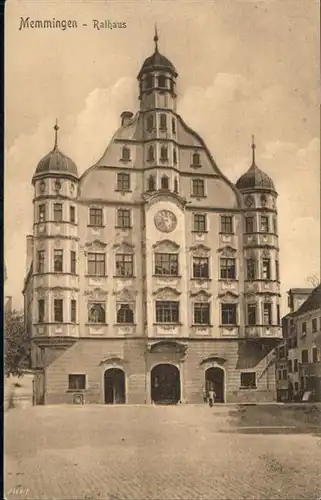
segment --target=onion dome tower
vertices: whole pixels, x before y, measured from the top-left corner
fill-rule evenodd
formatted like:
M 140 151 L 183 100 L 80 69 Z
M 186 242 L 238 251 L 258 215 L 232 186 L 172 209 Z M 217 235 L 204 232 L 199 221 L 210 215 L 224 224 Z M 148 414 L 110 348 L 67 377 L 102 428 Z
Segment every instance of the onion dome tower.
M 139 82 L 139 89 L 140 111 L 143 116 L 144 158 L 145 167 L 159 167 L 156 175 L 149 175 L 146 171 L 145 186 L 145 191 L 151 192 L 155 190 L 166 189 L 177 192 L 179 191 L 179 180 L 176 174 L 179 167 L 179 152 L 176 147 L 177 135 L 176 97 L 176 79 L 178 75 L 172 62 L 160 53 L 158 46 L 159 39 L 156 26 L 155 25 L 154 45 L 155 43 L 154 53 L 144 61 L 137 78 Z M 176 169 L 171 171 L 169 167 Z
M 58 336 L 61 340 L 78 336 L 78 303 L 79 287 L 78 264 L 78 215 L 77 204 L 78 172 L 75 163 L 58 149 L 58 123 L 54 125 L 55 136 L 53 149 L 39 162 L 32 180 L 34 188 L 33 263 L 34 308 L 33 313 L 33 336 L 38 339 L 49 341 L 53 336 L 56 344 Z
M 246 319 L 245 336 L 260 338 L 278 338 L 282 336 L 280 325 L 280 303 L 279 251 L 277 221 L 277 209 L 276 205 L 277 193 L 272 179 L 257 166 L 255 154 L 257 149 L 252 135 L 252 164 L 248 171 L 237 181 L 236 186 L 242 194 L 245 207 L 244 220 L 245 296 L 245 304 L 246 308 L 245 315 Z

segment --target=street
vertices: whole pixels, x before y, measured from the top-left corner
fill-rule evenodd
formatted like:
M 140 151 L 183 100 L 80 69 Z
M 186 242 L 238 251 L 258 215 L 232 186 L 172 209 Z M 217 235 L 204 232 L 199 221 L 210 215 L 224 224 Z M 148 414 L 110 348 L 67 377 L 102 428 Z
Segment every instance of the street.
M 87 406 L 32 407 L 24 410 L 12 410 L 6 413 L 5 424 L 5 499 L 23 499 L 92 500 L 96 499 L 117 500 L 127 499 L 138 500 L 206 499 L 210 500 L 257 499 L 316 499 L 321 496 L 321 457 L 320 407 L 309 410 L 307 418 L 301 407 L 287 412 L 279 407 L 272 408 L 256 407 L 246 409 L 218 405 L 213 408 L 205 406 Z M 296 420 L 299 410 L 301 416 Z

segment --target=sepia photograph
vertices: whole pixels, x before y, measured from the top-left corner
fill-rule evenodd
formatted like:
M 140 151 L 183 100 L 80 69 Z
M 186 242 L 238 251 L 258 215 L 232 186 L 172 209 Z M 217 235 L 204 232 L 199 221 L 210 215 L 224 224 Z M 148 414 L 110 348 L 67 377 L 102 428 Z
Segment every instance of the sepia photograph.
M 320 6 L 316 0 L 132 0 L 118 1 L 8 0 L 5 9 L 4 286 L 4 500 L 50 500 L 321 500 L 321 311 L 320 228 Z

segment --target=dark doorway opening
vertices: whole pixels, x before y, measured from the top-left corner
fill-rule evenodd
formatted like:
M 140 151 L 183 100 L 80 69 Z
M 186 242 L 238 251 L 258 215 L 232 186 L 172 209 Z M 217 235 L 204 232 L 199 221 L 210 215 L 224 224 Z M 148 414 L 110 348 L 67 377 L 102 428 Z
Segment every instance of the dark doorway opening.
M 151 372 L 151 398 L 154 403 L 159 404 L 177 404 L 180 400 L 181 395 L 180 392 L 180 374 L 179 370 L 176 366 L 169 364 L 161 364 L 154 367 Z
M 104 378 L 104 396 L 105 404 L 125 404 L 125 375 L 124 371 L 118 368 L 113 368 L 105 371 Z
M 205 381 L 206 391 L 214 390 L 215 394 L 215 403 L 224 403 L 224 370 L 218 367 L 212 367 L 207 369 L 205 373 Z

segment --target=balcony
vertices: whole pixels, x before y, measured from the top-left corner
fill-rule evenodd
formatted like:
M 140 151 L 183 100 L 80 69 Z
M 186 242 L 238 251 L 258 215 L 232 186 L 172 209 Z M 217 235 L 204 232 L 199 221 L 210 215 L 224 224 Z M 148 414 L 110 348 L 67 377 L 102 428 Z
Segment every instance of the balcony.
M 252 326 L 246 326 L 245 329 L 245 337 L 248 338 L 277 338 L 281 339 L 282 337 L 282 329 L 280 326 L 268 325 L 254 325 Z

